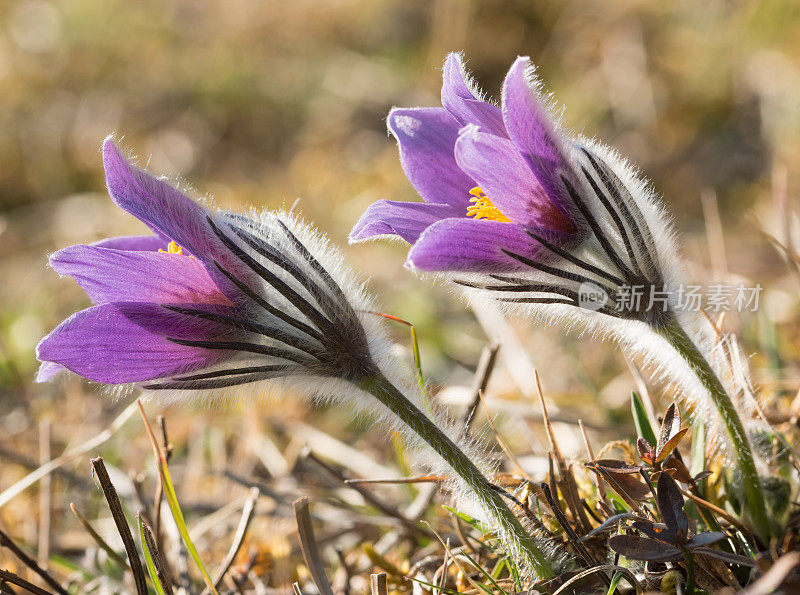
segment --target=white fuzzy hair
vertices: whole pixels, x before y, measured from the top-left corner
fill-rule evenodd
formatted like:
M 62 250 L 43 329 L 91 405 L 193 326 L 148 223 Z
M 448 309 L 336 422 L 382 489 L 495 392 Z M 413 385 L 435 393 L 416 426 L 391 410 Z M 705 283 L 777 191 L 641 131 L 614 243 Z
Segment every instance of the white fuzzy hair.
M 245 399 L 269 402 L 284 394 L 303 397 L 318 403 L 332 402 L 363 415 L 361 419 L 401 432 L 410 451 L 409 456 L 420 469 L 446 478 L 445 487 L 452 493 L 457 509 L 473 516 L 497 534 L 505 551 L 519 561 L 519 547 L 512 535 L 502 524 L 492 502 L 475 494 L 464 480 L 422 439 L 375 397 L 347 379 L 321 375 L 319 370 L 310 369 L 295 371 L 281 377 L 233 387 L 198 390 L 169 389 L 145 390 L 145 398 L 158 400 L 163 403 L 192 403 L 216 407 Z M 320 233 L 289 212 L 253 214 L 249 217 L 256 235 L 291 256 L 295 249 L 276 225 L 276 221 L 282 221 L 328 272 L 342 290 L 356 318 L 347 322 L 364 329 L 369 347 L 369 357 L 385 377 L 412 403 L 429 417 L 437 427 L 455 443 L 487 478 L 491 479 L 497 472 L 497 465 L 487 461 L 488 447 L 477 440 L 463 436 L 457 425 L 443 408 L 425 403 L 413 369 L 394 355 L 383 319 L 375 314 L 379 310 L 373 297 L 366 292 L 365 284 L 356 277 L 345 264 L 341 253 Z M 263 356 L 242 353 L 199 371 L 204 372 L 229 369 L 233 364 L 245 366 L 263 363 Z M 557 569 L 564 569 L 570 560 L 554 543 L 542 537 L 537 542 L 549 562 Z M 264 282 L 258 291 L 288 312 L 293 310 L 288 301 Z M 247 312 L 254 319 L 272 325 L 280 324 L 254 306 Z M 305 261 L 295 260 L 311 277 L 317 274 Z M 291 276 L 275 270 L 285 282 L 292 282 Z M 530 523 L 522 520 L 533 536 L 538 534 Z M 523 568 L 525 575 L 533 577 L 533 569 Z M 224 214 L 216 218 L 222 221 L 226 218 Z
M 588 164 L 583 148 L 612 173 L 642 215 L 637 222 L 647 229 L 630 229 L 631 234 L 648 234 L 646 238 L 635 238 L 649 247 L 653 260 L 651 273 L 663 281 L 663 289 L 669 297 L 668 309 L 673 312 L 679 324 L 709 363 L 731 398 L 743 422 L 751 431 L 762 427 L 754 419 L 754 400 L 748 390 L 749 376 L 741 361 L 731 361 L 731 338 L 722 335 L 702 313 L 678 310 L 675 297 L 686 278 L 672 219 L 665 209 L 661 198 L 636 168 L 616 151 L 595 139 L 569 135 L 562 127 L 563 110 L 555 101 L 553 95 L 546 92 L 533 64 L 526 71 L 527 84 L 547 115 L 554 133 L 552 140 L 566 160 L 564 171 L 559 171 L 588 203 L 589 209 L 602 228 L 604 237 L 618 249 L 619 256 L 625 261 L 622 238 L 588 182 L 578 173 Z M 722 419 L 708 392 L 684 358 L 646 322 L 621 319 L 577 307 L 559 304 L 533 304 L 503 303 L 506 312 L 525 315 L 548 325 L 558 325 L 594 338 L 612 339 L 641 361 L 652 379 L 668 383 L 671 398 L 681 400 L 694 417 L 705 420 L 710 449 L 726 458 L 733 458 L 732 445 Z M 582 260 L 609 272 L 617 270 L 596 239 L 591 237 L 568 251 Z M 434 275 L 447 281 L 455 279 L 484 285 L 493 281 L 484 274 L 444 273 Z M 501 297 L 484 289 L 466 287 L 456 291 L 471 303 Z M 477 97 L 484 98 L 484 94 L 465 68 L 462 54 L 456 54 L 463 79 Z M 536 282 L 552 279 L 536 270 L 524 273 L 514 272 L 514 276 Z M 586 275 L 585 270 L 562 260 L 557 267 L 564 271 Z M 600 187 L 599 171 L 591 175 Z
M 701 312 L 684 311 L 676 308 L 678 291 L 685 283 L 685 269 L 679 254 L 673 223 L 657 194 L 630 164 L 615 151 L 597 141 L 580 137 L 562 147 L 571 162 L 579 164 L 578 147 L 584 147 L 603 162 L 621 181 L 639 208 L 652 236 L 654 263 L 663 281 L 668 303 L 678 322 L 710 364 L 732 399 L 744 423 L 755 430 L 753 401 L 747 395 L 747 371 L 740 366 L 734 366 L 726 346 L 731 339 L 720 334 Z M 717 452 L 727 458 L 734 456 L 730 441 L 723 422 L 707 391 L 684 358 L 646 322 L 618 318 L 575 306 L 556 304 L 527 304 L 500 302 L 506 313 L 526 316 L 548 326 L 561 326 L 582 336 L 613 340 L 641 362 L 652 380 L 667 384 L 670 400 L 681 400 L 693 416 L 705 421 L 712 452 Z M 571 253 L 584 261 L 610 271 L 615 269 L 595 239 L 591 238 L 572 249 Z M 624 257 L 621 238 L 606 216 L 602 218 L 602 205 L 589 203 L 606 236 Z M 455 290 L 471 304 L 487 300 L 496 303 L 497 294 L 479 288 L 466 287 Z M 487 283 L 487 275 L 480 273 L 436 273 L 436 277 L 446 281 L 457 279 L 476 284 Z M 538 271 L 524 272 L 515 271 L 514 275 L 534 282 L 549 278 Z M 584 198 L 592 195 L 592 188 L 570 172 L 567 177 L 579 183 L 579 191 Z M 569 263 L 559 261 L 558 269 L 585 274 L 583 270 Z

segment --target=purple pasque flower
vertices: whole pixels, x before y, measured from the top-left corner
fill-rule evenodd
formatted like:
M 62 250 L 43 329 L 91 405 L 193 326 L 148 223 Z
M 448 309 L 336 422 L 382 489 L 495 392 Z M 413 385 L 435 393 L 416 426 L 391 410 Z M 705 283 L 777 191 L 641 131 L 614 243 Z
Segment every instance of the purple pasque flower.
M 407 265 L 422 271 L 494 271 L 518 268 L 520 264 L 501 250 L 505 249 L 529 257 L 540 257 L 543 249 L 527 232 L 544 235 L 562 245 L 578 240 L 580 231 L 569 196 L 560 182 L 559 175 L 569 168 L 562 137 L 557 131 L 545 105 L 532 94 L 528 78 L 529 60 L 520 57 L 510 69 L 503 85 L 502 108 L 483 100 L 467 78 L 458 54 L 450 54 L 444 66 L 441 107 L 423 108 L 394 108 L 388 116 L 388 128 L 398 141 L 402 166 L 407 176 L 425 202 L 415 203 L 382 200 L 371 205 L 351 231 L 351 241 L 360 241 L 381 235 L 396 235 L 413 244 Z
M 357 291 L 346 294 L 328 270 L 338 266 L 330 250 L 315 234 L 289 217 L 269 214 L 252 218 L 211 211 L 167 183 L 135 167 L 110 139 L 103 146 L 103 158 L 109 194 L 116 204 L 145 223 L 154 235 L 112 238 L 89 245 L 76 245 L 56 252 L 49 261 L 58 274 L 74 277 L 96 305 L 70 316 L 39 343 L 36 356 L 43 362 L 37 379 L 43 382 L 65 368 L 94 381 L 112 384 L 139 383 L 150 389 L 210 390 L 292 375 L 335 377 L 357 383 L 375 372 L 366 332 L 356 308 L 363 308 L 363 295 Z M 318 247 L 321 257 L 314 256 L 306 244 Z
M 649 221 L 657 220 L 668 230 L 649 192 L 614 154 L 596 143 L 566 135 L 552 116 L 548 103 L 541 95 L 529 57 L 518 57 L 503 81 L 500 107 L 484 100 L 466 75 L 459 54 L 451 53 L 444 64 L 441 108 L 393 108 L 388 117 L 388 128 L 398 141 L 402 168 L 424 202 L 377 201 L 368 208 L 350 233 L 351 243 L 383 236 L 398 236 L 412 244 L 405 265 L 420 272 L 440 272 L 470 277 L 460 284 L 491 292 L 502 301 L 578 305 L 581 284 L 588 283 L 604 292 L 611 301 L 628 285 L 662 288 L 663 280 Z M 608 305 L 600 305 L 596 310 L 619 317 L 648 319 L 652 315 L 639 311 L 613 312 Z M 502 297 L 511 292 L 517 297 Z

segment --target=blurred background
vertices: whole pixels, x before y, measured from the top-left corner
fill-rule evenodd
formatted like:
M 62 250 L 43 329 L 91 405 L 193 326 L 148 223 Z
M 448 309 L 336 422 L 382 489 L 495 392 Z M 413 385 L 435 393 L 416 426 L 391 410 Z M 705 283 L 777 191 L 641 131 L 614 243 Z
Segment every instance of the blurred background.
M 77 285 L 46 268 L 47 254 L 67 245 L 145 231 L 143 225 L 113 205 L 105 193 L 99 147 L 111 132 L 153 172 L 182 180 L 223 208 L 290 206 L 299 198 L 298 209 L 342 247 L 360 213 L 375 199 L 417 200 L 384 127 L 391 106 L 437 105 L 443 59 L 450 50 L 464 50 L 470 70 L 490 97 L 497 97 L 505 71 L 517 55 L 531 55 L 570 128 L 614 146 L 646 172 L 675 217 L 692 280 L 760 284 L 765 288 L 759 312 L 727 317 L 726 328 L 740 334 L 765 396 L 792 395 L 798 387 L 797 199 L 800 181 L 800 5 L 796 1 L 639 1 L 361 0 L 227 1 L 7 0 L 0 2 L 0 491 L 7 488 L 40 464 L 101 432 L 130 401 L 71 377 L 47 386 L 33 384 L 36 342 L 69 314 L 89 304 Z M 425 374 L 457 408 L 490 333 L 504 342 L 488 394 L 509 442 L 539 472 L 545 448 L 532 386 L 533 368 L 539 368 L 546 393 L 563 422 L 586 418 L 597 444 L 632 433 L 624 424 L 634 378 L 617 348 L 517 320 L 497 321 L 490 312 L 477 316 L 440 285 L 418 279 L 402 268 L 406 247 L 396 242 L 346 247 L 353 268 L 369 278 L 386 311 L 415 323 L 419 333 Z M 318 410 L 291 398 L 219 411 L 147 404 L 148 414 L 165 413 L 175 448 L 173 476 L 192 520 L 237 500 L 247 489 L 225 477 L 226 470 L 271 481 L 291 473 L 301 447 L 324 435 L 370 453 L 379 470 L 405 464 L 377 430 L 337 409 Z M 110 522 L 92 482 L 86 455 L 71 462 L 48 485 L 49 505 L 35 485 L 0 508 L 0 525 L 31 547 L 75 558 L 92 542 L 68 510 L 73 501 L 104 528 Z M 154 466 L 139 418 L 134 418 L 89 455 L 102 454 L 124 482 L 142 475 L 149 487 Z M 290 563 L 294 526 L 278 497 L 258 519 L 263 537 L 257 548 L 273 566 L 284 560 L 273 586 L 283 587 L 298 570 Z M 285 498 L 319 489 L 320 500 L 334 497 L 314 475 L 292 484 Z M 574 427 L 565 422 L 558 428 L 570 455 L 583 455 Z M 212 561 L 224 554 L 225 531 L 203 543 Z M 407 328 L 393 328 L 401 347 L 408 350 Z M 387 487 L 381 494 L 399 500 L 409 495 Z M 50 537 L 42 538 L 43 514 L 50 525 Z

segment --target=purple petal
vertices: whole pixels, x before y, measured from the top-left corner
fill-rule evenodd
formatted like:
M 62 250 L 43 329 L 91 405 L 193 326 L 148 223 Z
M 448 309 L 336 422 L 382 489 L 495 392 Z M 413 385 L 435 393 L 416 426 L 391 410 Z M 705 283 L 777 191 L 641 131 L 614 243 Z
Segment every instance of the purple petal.
M 501 248 L 531 258 L 539 258 L 544 249 L 529 236 L 522 227 L 516 224 L 486 220 L 475 220 L 467 218 L 450 218 L 435 223 L 425 230 L 408 254 L 406 266 L 422 271 L 500 272 L 520 269 L 520 263 L 503 253 Z
M 388 128 L 397 139 L 399 146 L 401 164 L 409 180 L 426 203 L 447 204 L 460 208 L 465 212 L 470 198 L 469 191 L 475 184 L 456 164 L 453 151 L 461 124 L 443 108 L 417 108 L 415 109 L 393 109 L 388 116 Z
M 45 361 L 41 363 L 34 380 L 37 383 L 43 383 L 48 382 L 57 376 L 60 372 L 66 371 L 65 367 L 57 363 Z
M 468 81 L 460 55 L 456 53 L 450 53 L 447 58 L 443 70 L 443 84 L 441 92 L 441 99 L 442 105 L 461 125 L 474 124 L 486 132 L 500 136 L 507 137 L 501 111 L 497 106 L 481 99 L 472 88 Z
M 145 236 L 126 236 L 114 237 L 101 240 L 92 244 L 93 246 L 123 250 L 138 251 L 155 251 L 167 249 L 168 242 L 159 236 L 151 235 Z
M 184 253 L 191 255 L 204 262 L 210 274 L 221 291 L 232 299 L 241 293 L 216 267 L 215 261 L 220 263 L 229 271 L 239 273 L 243 278 L 253 274 L 243 270 L 243 266 L 222 243 L 211 228 L 208 220 L 209 214 L 207 210 L 193 201 L 171 185 L 137 168 L 125 157 L 111 140 L 107 138 L 103 147 L 103 157 L 109 194 L 118 205 L 144 222 L 161 238 L 174 241 L 184 249 Z
M 173 240 L 191 254 L 197 256 L 214 253 L 213 247 L 218 246 L 207 222 L 208 212 L 167 182 L 158 179 L 134 166 L 122 153 L 112 140 L 107 139 L 103 146 L 103 159 L 109 193 L 116 204 L 145 223 L 158 235 L 169 240 Z
M 50 259 L 51 267 L 60 274 L 73 277 L 96 304 L 119 301 L 160 303 L 165 304 L 190 303 L 232 305 L 216 286 L 202 263 L 196 259 L 188 256 L 146 251 L 119 250 L 96 246 L 77 245 L 57 251 Z
M 204 340 L 219 337 L 221 330 L 217 324 L 170 312 L 154 304 L 134 303 L 117 303 L 97 306 L 78 312 L 62 323 L 37 345 L 37 358 L 41 361 L 59 364 L 80 375 L 93 381 L 114 384 L 142 381 L 200 369 L 218 361 L 226 356 L 227 352 L 184 346 L 167 340 L 165 335 L 175 338 Z
M 521 225 L 544 228 L 556 231 L 568 232 L 573 229 L 571 222 L 555 207 L 526 162 L 516 149 L 511 141 L 491 134 L 479 132 L 476 127 L 471 126 L 464 129 L 456 144 L 455 153 L 457 164 L 475 180 L 492 203 L 510 220 Z
M 526 57 L 518 57 L 510 69 L 503 84 L 502 97 L 502 109 L 505 126 L 510 138 L 529 165 L 540 183 L 554 204 L 565 214 L 571 213 L 570 202 L 562 189 L 560 175 L 568 170 L 568 165 L 561 147 L 561 139 L 555 130 L 546 106 L 530 83 L 527 72 L 530 66 L 530 60 Z
M 350 234 L 350 242 L 356 242 L 363 241 L 377 236 L 396 235 L 413 244 L 426 227 L 444 218 L 463 216 L 464 212 L 449 205 L 441 204 L 379 200 L 370 205 L 353 228 Z

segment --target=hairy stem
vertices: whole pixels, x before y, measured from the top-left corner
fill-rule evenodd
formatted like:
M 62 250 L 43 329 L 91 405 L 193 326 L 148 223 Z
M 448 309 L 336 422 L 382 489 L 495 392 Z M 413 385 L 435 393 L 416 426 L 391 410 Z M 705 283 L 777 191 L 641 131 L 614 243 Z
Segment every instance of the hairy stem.
M 361 383 L 360 387 L 374 396 L 415 433 L 427 443 L 453 470 L 469 488 L 482 504 L 491 511 L 517 550 L 516 555 L 520 556 L 525 565 L 533 571 L 538 579 L 552 578 L 555 574 L 553 569 L 530 535 L 510 509 L 502 497 L 493 487 L 489 481 L 466 454 L 429 418 L 407 398 L 387 379 L 381 374 L 377 374 Z
M 743 517 L 762 542 L 767 543 L 773 532 L 763 496 L 761 481 L 759 477 L 750 443 L 740 417 L 732 400 L 708 360 L 675 318 L 660 330 L 661 335 L 675 348 L 686 361 L 708 392 L 724 424 L 734 450 L 737 462 L 742 478 L 744 494 L 742 506 Z

